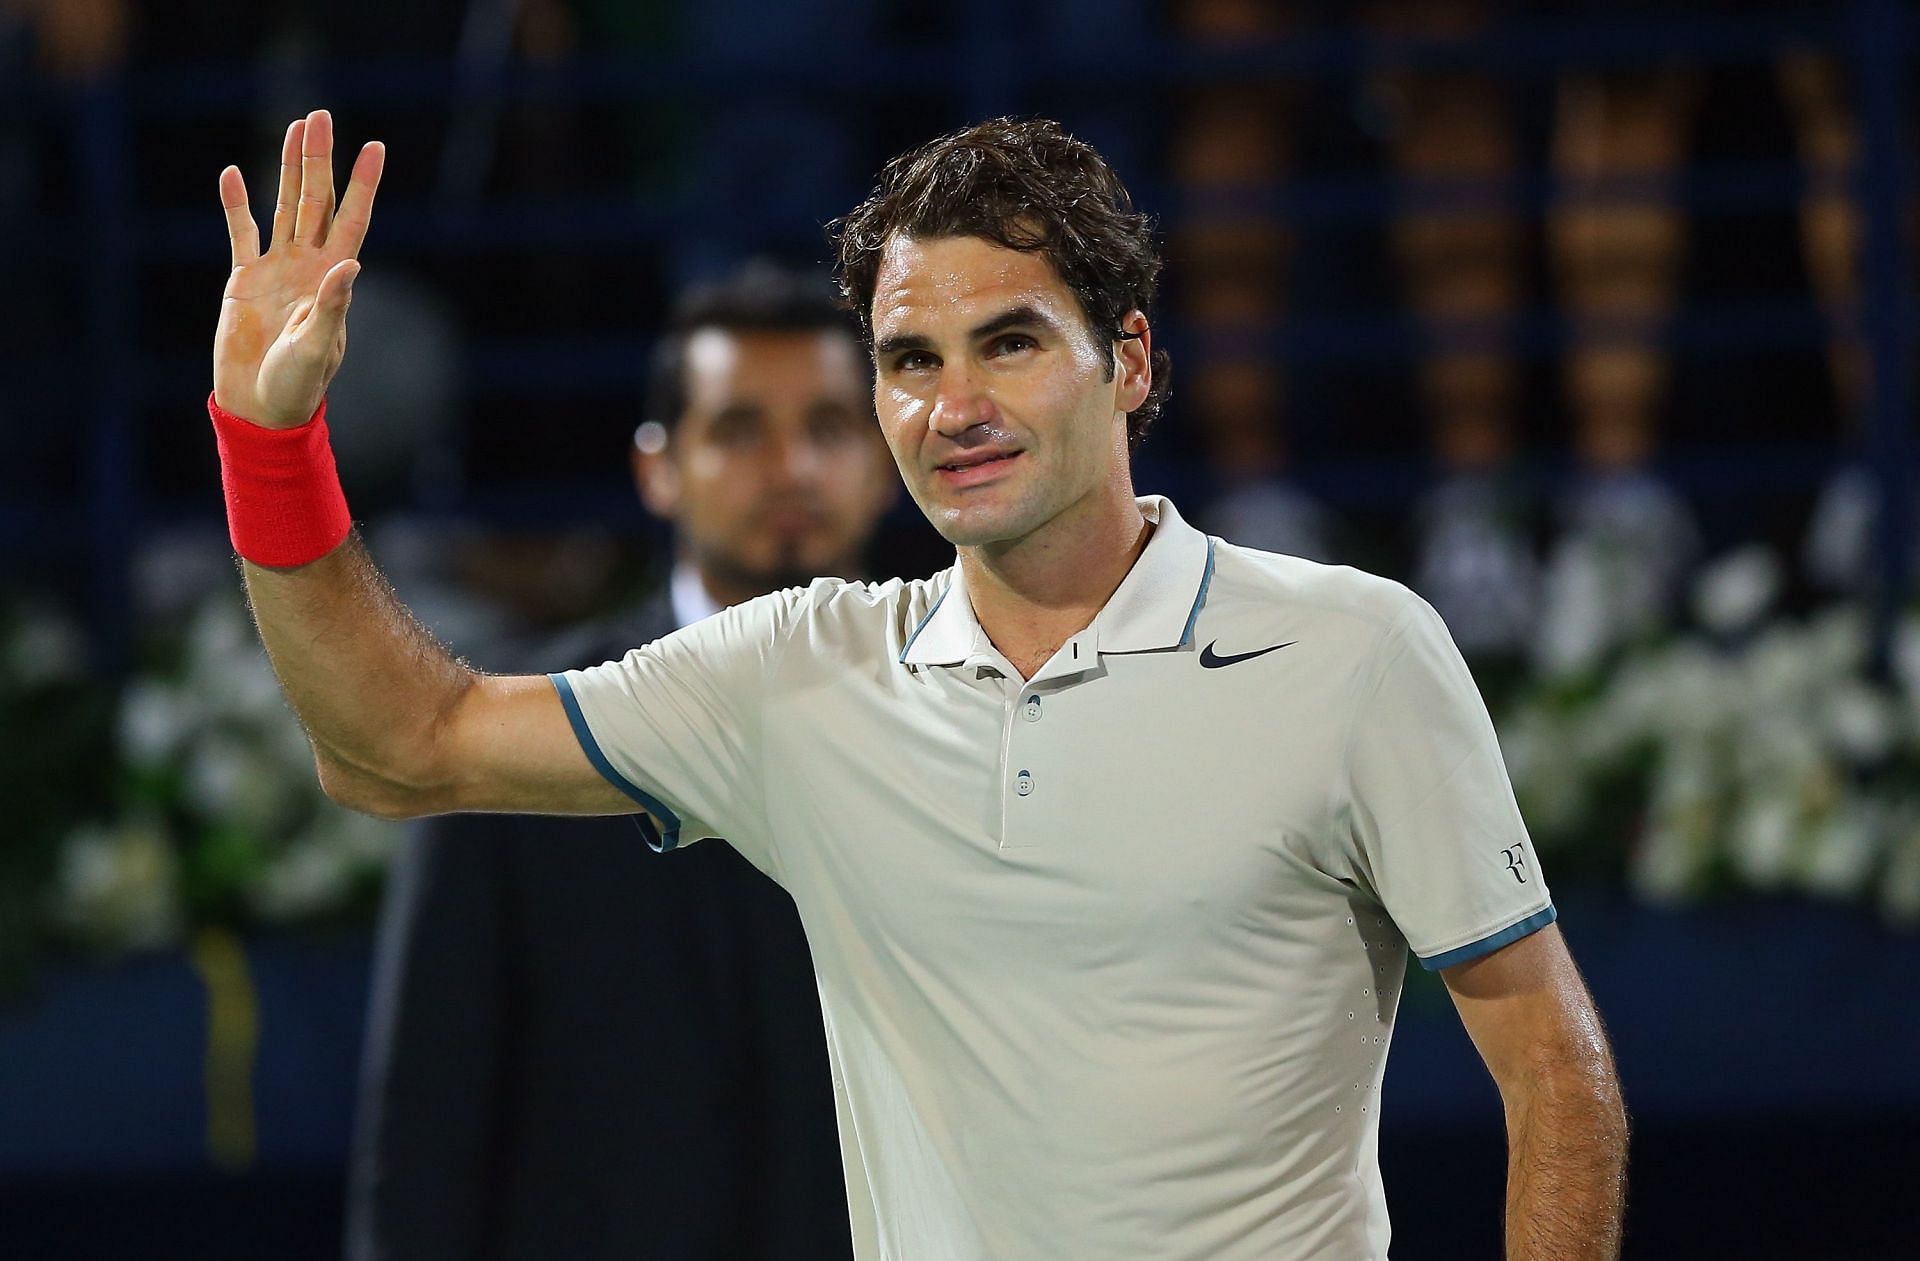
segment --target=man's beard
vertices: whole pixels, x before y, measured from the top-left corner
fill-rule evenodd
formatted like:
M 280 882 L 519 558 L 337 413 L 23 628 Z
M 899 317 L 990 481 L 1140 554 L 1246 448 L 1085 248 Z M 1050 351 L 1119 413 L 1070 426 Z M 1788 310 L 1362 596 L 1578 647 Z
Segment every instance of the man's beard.
M 832 566 L 818 566 L 807 563 L 797 547 L 782 546 L 777 551 L 770 565 L 750 565 L 737 557 L 715 552 L 696 557 L 701 569 L 718 583 L 732 589 L 763 594 L 792 587 L 805 586 Z

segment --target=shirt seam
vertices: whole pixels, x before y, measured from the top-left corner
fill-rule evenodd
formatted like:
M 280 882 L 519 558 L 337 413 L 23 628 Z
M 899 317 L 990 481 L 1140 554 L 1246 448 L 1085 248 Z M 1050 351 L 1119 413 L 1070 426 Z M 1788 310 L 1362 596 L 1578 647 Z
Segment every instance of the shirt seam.
M 1341 803 L 1352 804 L 1355 798 L 1351 762 L 1353 745 L 1362 715 L 1371 705 L 1383 683 L 1387 669 L 1408 651 L 1404 631 L 1414 613 L 1409 610 L 1387 624 L 1375 646 L 1370 679 L 1364 676 L 1353 705 L 1349 707 L 1346 728 L 1342 738 L 1341 773 Z M 1396 637 L 1400 637 L 1398 648 L 1389 654 L 1385 646 Z
M 799 622 L 815 611 L 814 587 L 802 588 L 802 617 L 793 618 L 778 641 L 764 680 L 761 701 L 754 706 L 754 756 L 761 823 L 761 833 L 768 856 L 777 872 L 777 881 L 785 888 L 787 873 L 782 852 L 771 822 L 770 788 L 765 751 L 765 700 L 773 691 L 773 682 L 783 670 Z

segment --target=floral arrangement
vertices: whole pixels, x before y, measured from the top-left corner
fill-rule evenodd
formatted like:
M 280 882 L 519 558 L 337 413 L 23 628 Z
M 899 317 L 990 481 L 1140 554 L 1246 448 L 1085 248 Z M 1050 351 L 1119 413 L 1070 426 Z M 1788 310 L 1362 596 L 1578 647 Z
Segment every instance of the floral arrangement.
M 109 753 L 110 700 L 88 673 L 86 635 L 76 622 L 49 605 L 21 602 L 0 608 L 0 800 L 5 803 L 8 838 L 0 847 L 0 993 L 22 985 L 42 934 L 41 896 L 59 863 L 63 839 L 75 823 L 103 811 L 111 765 Z
M 236 592 L 204 602 L 189 617 L 170 668 L 137 677 L 122 690 L 115 714 L 113 809 L 77 825 L 62 845 L 45 906 L 47 925 L 59 938 L 103 949 L 145 949 L 181 944 L 197 926 L 243 928 L 365 920 L 372 912 L 400 827 L 337 808 L 319 790 L 308 743 L 285 701 Z
M 1875 672 L 1871 618 L 1862 604 L 1836 604 L 1801 619 L 1765 616 L 1782 582 L 1776 564 L 1763 549 L 1749 549 L 1707 568 L 1694 587 L 1694 631 L 1645 639 L 1610 656 L 1604 665 L 1543 678 L 1497 716 L 1501 742 L 1524 814 L 1538 844 L 1561 870 L 1620 878 L 1639 896 L 1664 903 L 1744 890 L 1873 902 L 1890 921 L 1920 925 L 1920 618 L 1910 615 L 1898 626 L 1884 670 Z
M 1667 904 L 1751 892 L 1809 895 L 1872 904 L 1891 922 L 1920 925 L 1920 615 L 1909 615 L 1877 672 L 1869 611 L 1842 603 L 1798 619 L 1769 613 L 1781 583 L 1777 562 L 1758 548 L 1709 565 L 1695 584 L 1690 631 L 1649 631 L 1550 654 L 1494 713 L 1522 812 L 1561 886 L 1597 880 Z M 0 726 L 9 733 L 10 804 L 29 841 L 7 849 L 0 891 L 0 981 L 19 974 L 36 941 L 51 938 L 102 950 L 174 948 L 206 926 L 235 929 L 365 923 L 404 827 L 341 810 L 319 792 L 308 744 L 281 693 L 236 592 L 221 591 L 188 614 L 163 667 L 139 674 L 112 699 L 88 678 L 81 629 L 44 609 L 0 616 Z

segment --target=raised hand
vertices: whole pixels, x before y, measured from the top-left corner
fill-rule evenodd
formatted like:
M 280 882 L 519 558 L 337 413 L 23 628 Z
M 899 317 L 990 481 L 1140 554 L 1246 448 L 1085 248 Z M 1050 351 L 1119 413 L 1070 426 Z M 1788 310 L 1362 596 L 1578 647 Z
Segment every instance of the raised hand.
M 291 124 L 283 142 L 279 188 L 270 243 L 263 254 L 240 169 L 230 166 L 221 172 L 219 185 L 232 247 L 232 265 L 214 342 L 214 390 L 216 402 L 226 411 L 269 428 L 289 428 L 304 423 L 318 405 L 346 352 L 345 319 L 384 159 L 384 145 L 370 141 L 358 154 L 344 198 L 335 207 L 332 119 L 323 109 Z

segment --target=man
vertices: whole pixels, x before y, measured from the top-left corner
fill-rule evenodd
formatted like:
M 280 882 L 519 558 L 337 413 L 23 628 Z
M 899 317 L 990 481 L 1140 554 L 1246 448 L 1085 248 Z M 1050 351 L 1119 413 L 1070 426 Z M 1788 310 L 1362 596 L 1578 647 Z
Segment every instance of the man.
M 1384 1258 L 1390 1236 L 1375 1154 L 1380 1076 L 1408 947 L 1441 972 L 1503 1096 L 1509 1131 L 1508 1257 L 1563 1260 L 1617 1255 L 1626 1123 L 1601 1025 L 1564 945 L 1473 682 L 1434 613 L 1398 583 L 1207 539 L 1163 500 L 1132 495 L 1128 446 L 1154 417 L 1167 376 L 1148 321 L 1158 268 L 1147 221 L 1097 154 L 1047 122 L 992 121 L 898 157 L 838 231 L 842 285 L 873 344 L 875 410 L 906 486 L 959 558 L 933 579 L 872 585 L 823 580 L 743 604 L 598 668 L 543 677 L 483 677 L 451 660 L 408 616 L 358 544 L 325 452 L 324 388 L 344 352 L 344 315 L 383 154 L 368 145 L 334 217 L 330 119 L 317 112 L 289 143 L 273 245 L 261 255 L 237 169 L 221 176 L 236 257 L 216 342 L 212 414 L 223 448 L 230 525 L 264 642 L 315 747 L 321 783 L 340 802 L 388 817 L 475 810 L 650 814 L 662 849 L 721 835 L 792 893 L 813 953 L 835 1084 L 858 1258 Z
M 667 862 L 645 851 L 630 820 L 461 815 L 437 818 L 407 850 L 396 873 L 376 981 L 360 1131 L 351 1183 L 348 1255 L 411 1258 L 847 1258 L 852 1250 L 834 1144 L 834 1109 L 811 962 L 791 898 L 728 846 L 697 846 Z M 676 563 L 669 588 L 636 611 L 550 647 L 542 659 L 591 666 L 746 599 L 823 573 L 854 574 L 867 536 L 895 493 L 893 475 L 873 426 L 860 345 L 824 285 L 764 264 L 685 295 L 658 347 L 632 459 L 637 488 L 651 512 L 675 523 Z

